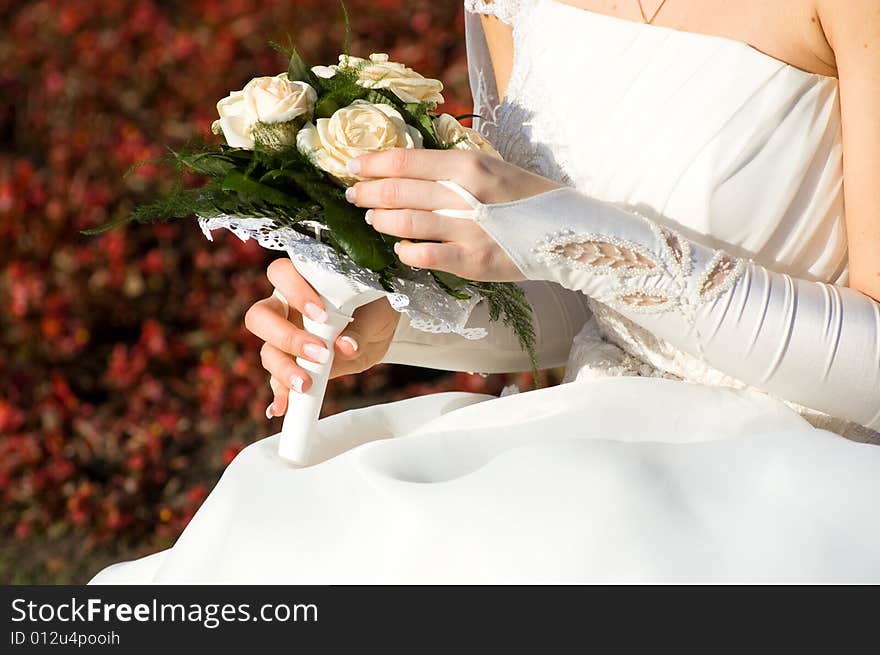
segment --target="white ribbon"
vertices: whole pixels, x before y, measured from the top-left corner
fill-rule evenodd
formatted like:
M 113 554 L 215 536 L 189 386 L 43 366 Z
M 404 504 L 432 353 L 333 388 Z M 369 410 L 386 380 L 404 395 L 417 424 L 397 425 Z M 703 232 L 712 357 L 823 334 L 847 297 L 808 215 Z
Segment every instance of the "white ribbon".
M 437 183 L 447 188 L 455 193 L 473 208 L 469 210 L 453 209 L 437 209 L 432 212 L 453 218 L 457 218 L 471 220 L 476 220 L 478 207 L 482 204 L 473 195 L 458 184 L 450 180 L 438 180 Z

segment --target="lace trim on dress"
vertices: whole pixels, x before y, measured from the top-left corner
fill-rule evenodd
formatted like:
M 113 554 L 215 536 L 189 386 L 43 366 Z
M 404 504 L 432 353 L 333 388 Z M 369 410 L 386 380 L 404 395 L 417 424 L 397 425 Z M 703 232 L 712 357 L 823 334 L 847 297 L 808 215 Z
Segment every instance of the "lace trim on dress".
M 491 15 L 508 24 L 513 25 L 517 16 L 528 0 L 465 0 L 465 9 L 470 12 Z
M 568 186 L 574 186 L 574 182 L 566 172 L 568 159 L 565 155 L 565 139 L 560 133 L 549 139 L 543 133 L 540 139 L 536 137 L 534 118 L 529 98 L 547 98 L 549 93 L 544 76 L 531 74 L 530 60 L 522 55 L 534 47 L 530 42 L 529 15 L 538 6 L 535 0 L 520 0 L 506 3 L 508 8 L 503 12 L 510 16 L 513 29 L 513 60 L 504 100 L 499 102 L 494 75 L 479 16 L 472 9 L 466 18 L 469 70 L 474 106 L 474 128 L 494 145 L 505 161 Z M 483 2 L 466 2 L 466 8 L 488 6 Z M 497 11 L 498 0 L 488 4 L 495 5 Z
M 541 120 L 530 108 L 538 106 L 553 94 L 547 76 L 538 71 L 533 71 L 533 58 L 524 55 L 542 46 L 535 42 L 531 27 L 534 23 L 530 16 L 540 5 L 534 0 L 521 0 L 516 6 L 513 28 L 513 59 L 504 100 L 500 102 L 494 88 L 495 83 L 490 58 L 484 45 L 475 37 L 474 55 L 470 65 L 470 73 L 474 81 L 475 113 L 485 118 L 474 123 L 477 130 L 494 145 L 505 161 L 567 186 L 576 186 L 568 172 L 574 170 L 570 163 L 569 146 L 564 133 Z M 478 20 L 472 24 L 472 32 L 483 30 Z

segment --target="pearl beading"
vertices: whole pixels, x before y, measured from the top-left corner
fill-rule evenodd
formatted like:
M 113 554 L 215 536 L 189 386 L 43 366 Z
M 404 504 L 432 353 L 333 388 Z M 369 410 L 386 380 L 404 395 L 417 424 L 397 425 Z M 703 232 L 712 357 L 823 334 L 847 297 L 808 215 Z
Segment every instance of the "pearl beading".
M 643 244 L 615 236 L 594 232 L 580 232 L 568 226 L 545 234 L 530 250 L 536 261 L 551 267 L 561 266 L 606 278 L 609 284 L 595 299 L 621 311 L 652 314 L 679 310 L 694 330 L 702 357 L 702 338 L 697 327 L 697 310 L 732 289 L 745 270 L 745 261 L 720 250 L 714 251 L 698 277 L 692 277 L 698 261 L 691 242 L 678 233 L 637 213 L 633 213 L 649 226 L 655 238 L 655 243 Z

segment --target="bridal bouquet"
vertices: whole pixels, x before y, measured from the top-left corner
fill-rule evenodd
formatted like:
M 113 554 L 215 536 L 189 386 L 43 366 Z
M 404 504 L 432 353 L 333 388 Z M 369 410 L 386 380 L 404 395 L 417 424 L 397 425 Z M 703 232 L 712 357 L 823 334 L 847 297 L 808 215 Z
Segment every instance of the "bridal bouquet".
M 458 333 L 467 338 L 482 338 L 486 333 L 484 329 L 463 327 L 475 303 L 488 301 L 490 319 L 510 325 L 530 359 L 538 386 L 531 307 L 517 284 L 466 280 L 444 271 L 414 269 L 400 262 L 392 247 L 400 238 L 377 232 L 364 221 L 364 210 L 345 201 L 344 189 L 361 179 L 347 171 L 347 161 L 362 154 L 394 148 L 471 149 L 501 157 L 485 139 L 451 115 L 434 113 L 443 99 L 441 82 L 424 76 L 380 53 L 364 59 L 343 53 L 334 65 L 308 67 L 294 47 L 275 46 L 289 57 L 288 71 L 269 77 L 257 77 L 216 104 L 219 116 L 211 131 L 225 140 L 225 144 L 209 144 L 170 154 L 163 162 L 177 167 L 181 177 L 169 195 L 140 206 L 125 218 L 88 232 L 95 234 L 132 221 L 146 223 L 197 216 L 209 240 L 211 229 L 226 227 L 242 238 L 256 238 L 264 246 L 309 259 L 384 292 L 395 309 L 409 313 L 414 328 Z M 184 170 L 205 177 L 208 183 L 198 188 L 185 188 L 181 181 Z

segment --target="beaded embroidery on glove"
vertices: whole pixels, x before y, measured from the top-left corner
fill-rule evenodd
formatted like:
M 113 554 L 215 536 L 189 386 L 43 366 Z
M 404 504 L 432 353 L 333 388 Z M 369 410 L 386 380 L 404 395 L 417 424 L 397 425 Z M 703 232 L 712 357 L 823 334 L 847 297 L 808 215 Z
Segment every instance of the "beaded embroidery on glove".
M 722 251 L 717 251 L 711 262 L 702 275 L 697 286 L 699 297 L 702 302 L 707 302 L 717 297 L 731 288 L 736 280 L 742 273 L 744 269 L 744 264 L 742 260 L 737 259 Z
M 697 307 L 716 298 L 731 288 L 744 270 L 744 262 L 722 251 L 718 251 L 692 287 L 689 283 L 694 268 L 691 243 L 679 234 L 640 215 L 652 230 L 660 246 L 659 256 L 641 244 L 609 235 L 593 233 L 578 233 L 571 229 L 562 229 L 545 237 L 532 250 L 538 260 L 550 265 L 560 265 L 598 275 L 607 276 L 615 280 L 607 296 L 597 299 L 612 306 L 639 312 L 663 312 L 675 309 L 690 317 Z

